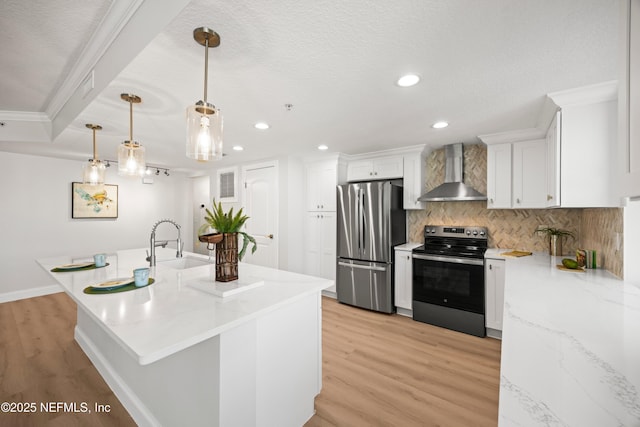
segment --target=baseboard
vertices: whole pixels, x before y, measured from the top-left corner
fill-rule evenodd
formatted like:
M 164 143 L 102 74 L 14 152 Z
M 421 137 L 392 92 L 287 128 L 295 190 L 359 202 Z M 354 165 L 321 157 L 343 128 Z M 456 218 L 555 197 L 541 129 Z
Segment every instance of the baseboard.
M 325 290 L 321 290 L 322 296 L 331 297 L 329 298 L 337 299 L 337 295 L 335 291 Z
M 396 311 L 398 315 L 400 315 L 413 318 L 413 314 L 412 310 L 403 308 L 401 307 L 396 307 Z
M 160 424 L 141 401 L 137 397 L 133 391 L 127 386 L 118 374 L 114 371 L 109 362 L 96 347 L 88 336 L 76 325 L 74 332 L 74 337 L 76 341 L 91 361 L 102 377 L 131 416 L 138 426 L 159 426 Z
M 64 291 L 61 286 L 56 284 L 48 286 L 15 291 L 0 294 L 0 303 L 10 302 L 35 297 L 57 293 Z
M 502 340 L 502 332 L 503 331 L 494 329 L 488 328 L 486 328 L 486 335 L 489 337 L 496 339 Z

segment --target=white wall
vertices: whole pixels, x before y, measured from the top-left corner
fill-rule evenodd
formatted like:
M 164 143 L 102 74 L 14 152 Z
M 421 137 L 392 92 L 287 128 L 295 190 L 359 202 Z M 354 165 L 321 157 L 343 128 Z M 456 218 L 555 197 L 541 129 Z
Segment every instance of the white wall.
M 126 178 L 117 176 L 117 166 L 107 169 L 106 183 L 118 185 L 119 210 L 117 219 L 71 219 L 71 183 L 81 181 L 82 162 L 10 153 L 0 152 L 0 204 L 1 243 L 0 266 L 0 301 L 14 299 L 31 292 L 36 296 L 38 288 L 54 285 L 55 281 L 36 263 L 34 259 L 68 254 L 76 257 L 89 256 L 98 252 L 112 252 L 120 249 L 148 247 L 151 228 L 156 221 L 165 218 L 173 219 L 181 225 L 186 249 L 193 247 L 192 230 L 192 208 L 189 200 L 191 192 L 189 179 L 183 175 L 171 172 L 170 176 L 153 176 L 155 184 L 143 184 L 139 178 Z M 177 230 L 168 224 L 162 224 L 156 233 L 158 239 L 175 239 Z
M 303 232 L 304 208 L 304 166 L 301 159 L 288 156 L 284 156 L 273 159 L 266 159 L 254 162 L 237 164 L 239 177 L 240 179 L 242 174 L 242 168 L 258 163 L 262 163 L 277 160 L 278 164 L 279 205 L 278 244 L 278 268 L 285 270 L 302 273 L 304 265 L 303 253 L 301 249 Z M 210 197 L 205 206 L 211 207 L 211 197 L 217 197 L 216 168 L 209 174 L 210 184 Z M 242 207 L 242 197 L 243 185 L 239 182 L 238 202 L 222 204 L 225 209 L 232 207 L 236 210 Z M 193 213 L 200 216 L 199 212 Z M 229 164 L 223 167 L 228 168 Z

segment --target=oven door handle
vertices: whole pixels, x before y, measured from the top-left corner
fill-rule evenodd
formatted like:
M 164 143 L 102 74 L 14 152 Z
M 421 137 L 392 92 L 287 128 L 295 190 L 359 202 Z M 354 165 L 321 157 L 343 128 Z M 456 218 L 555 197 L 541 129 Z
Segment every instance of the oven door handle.
M 435 261 L 454 263 L 462 264 L 477 265 L 484 265 L 484 260 L 477 259 L 463 258 L 446 257 L 440 256 L 426 255 L 416 254 L 414 253 L 412 258 L 417 259 Z
M 373 266 L 364 265 L 347 263 L 345 262 L 338 262 L 338 265 L 341 266 L 368 270 L 379 271 L 383 272 L 387 270 L 385 267 Z

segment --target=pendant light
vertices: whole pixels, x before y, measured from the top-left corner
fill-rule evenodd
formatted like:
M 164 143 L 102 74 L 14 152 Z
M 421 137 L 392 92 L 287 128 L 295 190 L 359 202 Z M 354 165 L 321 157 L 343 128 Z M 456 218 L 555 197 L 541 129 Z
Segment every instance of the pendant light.
M 96 185 L 105 183 L 105 164 L 97 159 L 96 131 L 102 129 L 101 125 L 93 124 L 86 124 L 85 126 L 93 131 L 93 158 L 83 167 L 83 183 Z
M 187 127 L 186 156 L 193 159 L 204 162 L 211 160 L 216 160 L 222 158 L 222 132 L 223 122 L 221 111 L 207 101 L 208 57 L 208 48 L 220 46 L 220 38 L 218 34 L 209 28 L 201 27 L 194 30 L 193 35 L 196 42 L 205 47 L 204 88 L 204 98 L 195 104 L 187 108 Z
M 118 148 L 118 174 L 126 176 L 139 176 L 143 174 L 146 168 L 145 163 L 145 148 L 137 142 L 133 140 L 133 103 L 139 103 L 142 101 L 139 96 L 131 94 L 121 94 L 121 99 L 130 103 L 130 127 L 129 140 L 123 142 Z

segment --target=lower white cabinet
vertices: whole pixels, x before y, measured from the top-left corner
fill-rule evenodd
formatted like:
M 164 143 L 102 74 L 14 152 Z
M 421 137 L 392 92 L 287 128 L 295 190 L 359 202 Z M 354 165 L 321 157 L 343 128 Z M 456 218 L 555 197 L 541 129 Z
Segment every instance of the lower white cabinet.
M 503 321 L 504 292 L 505 282 L 505 259 L 493 259 L 487 258 L 485 261 L 485 324 L 486 328 L 499 332 L 493 335 L 488 329 L 487 335 L 497 337 L 501 337 Z
M 412 316 L 412 250 L 421 244 L 406 243 L 395 247 L 395 253 L 394 266 L 395 270 L 394 277 L 394 299 L 398 314 Z
M 308 212 L 306 221 L 305 256 L 305 273 L 314 276 L 330 279 L 335 281 L 336 277 L 336 212 Z M 335 285 L 327 289 L 327 291 L 335 292 Z

